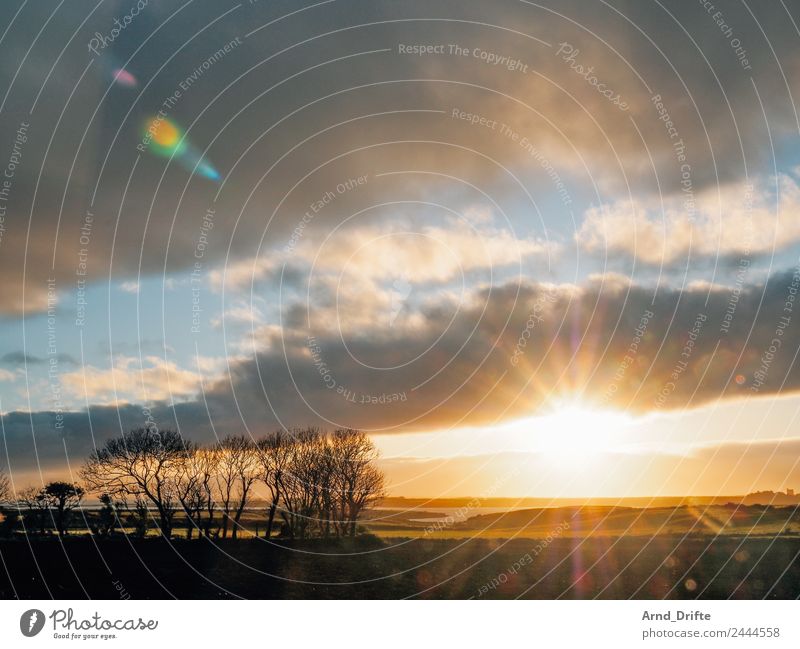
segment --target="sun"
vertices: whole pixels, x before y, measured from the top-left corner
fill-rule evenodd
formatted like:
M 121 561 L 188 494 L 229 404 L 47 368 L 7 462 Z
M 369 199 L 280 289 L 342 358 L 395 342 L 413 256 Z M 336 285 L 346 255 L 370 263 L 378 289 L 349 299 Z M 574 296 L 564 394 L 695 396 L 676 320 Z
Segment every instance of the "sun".
M 521 450 L 542 454 L 553 467 L 577 469 L 599 461 L 605 455 L 618 451 L 633 420 L 630 416 L 618 411 L 596 408 L 572 402 L 561 402 L 545 413 L 514 422 L 507 427 L 507 432 L 513 437 L 515 445 Z

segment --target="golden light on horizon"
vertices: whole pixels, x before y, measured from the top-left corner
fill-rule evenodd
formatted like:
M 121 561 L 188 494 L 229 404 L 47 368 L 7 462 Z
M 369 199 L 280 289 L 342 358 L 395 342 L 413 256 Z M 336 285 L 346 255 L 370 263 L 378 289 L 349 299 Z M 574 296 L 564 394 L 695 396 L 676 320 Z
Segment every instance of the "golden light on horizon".
M 564 401 L 558 403 L 550 412 L 517 421 L 502 427 L 505 433 L 513 439 L 515 445 L 519 445 L 526 450 L 544 455 L 554 468 L 568 470 L 585 468 L 599 461 L 603 455 L 619 451 L 627 429 L 633 421 L 633 417 L 618 411 L 596 408 L 576 401 Z

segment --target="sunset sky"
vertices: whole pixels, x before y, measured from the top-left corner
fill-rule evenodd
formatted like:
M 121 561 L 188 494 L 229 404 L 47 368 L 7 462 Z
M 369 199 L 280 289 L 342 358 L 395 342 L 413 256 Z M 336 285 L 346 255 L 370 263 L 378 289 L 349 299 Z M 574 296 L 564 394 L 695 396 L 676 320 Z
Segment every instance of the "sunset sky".
M 134 0 L 97 3 L 9 3 L 0 20 L 0 412 L 5 447 L 0 454 L 18 486 L 73 473 L 96 442 L 151 422 L 205 443 L 229 433 L 258 435 L 284 426 L 360 427 L 374 434 L 393 495 L 446 497 L 471 495 L 552 497 L 729 494 L 800 486 L 800 304 L 800 120 L 793 95 L 800 90 L 799 3 L 726 2 L 444 1 L 148 2 L 133 16 Z

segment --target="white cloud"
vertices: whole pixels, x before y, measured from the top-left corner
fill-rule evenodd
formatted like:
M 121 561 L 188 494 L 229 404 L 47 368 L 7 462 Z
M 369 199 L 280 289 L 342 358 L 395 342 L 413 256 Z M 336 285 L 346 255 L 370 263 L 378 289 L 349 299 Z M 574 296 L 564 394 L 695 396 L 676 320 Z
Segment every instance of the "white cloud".
M 796 179 L 781 173 L 770 187 L 766 178 L 754 186 L 741 182 L 698 194 L 695 199 L 695 218 L 691 221 L 691 207 L 686 205 L 686 197 L 668 197 L 629 201 L 621 201 L 587 210 L 584 221 L 576 234 L 576 240 L 583 249 L 596 254 L 628 254 L 647 264 L 671 263 L 693 256 L 713 257 L 723 255 L 743 255 L 768 253 L 800 242 L 800 187 Z
M 263 312 L 256 306 L 250 303 L 240 302 L 228 308 L 227 308 L 221 316 L 212 319 L 211 324 L 213 327 L 218 328 L 222 326 L 223 322 L 228 325 L 235 324 L 244 324 L 252 326 L 264 322 L 265 318 Z
M 125 292 L 134 294 L 138 294 L 140 290 L 140 285 L 138 281 L 125 281 L 127 282 L 122 282 L 119 286 L 120 289 Z
M 559 254 L 561 247 L 557 242 L 531 238 L 518 238 L 511 231 L 493 226 L 490 211 L 473 205 L 468 211 L 472 217 L 469 224 L 459 220 L 447 220 L 444 224 L 415 227 L 406 222 L 341 229 L 320 241 L 308 236 L 300 240 L 292 251 L 274 251 L 258 259 L 246 259 L 210 273 L 211 287 L 219 291 L 224 283 L 226 290 L 241 290 L 287 263 L 312 267 L 315 275 L 326 274 L 350 282 L 357 278 L 365 278 L 369 281 L 382 281 L 401 275 L 411 283 L 446 282 L 472 270 L 515 266 L 532 257 L 545 258 Z
M 109 405 L 127 402 L 147 403 L 153 401 L 166 401 L 170 402 L 190 398 L 199 392 L 201 374 L 181 368 L 175 363 L 156 356 L 146 356 L 141 364 L 138 358 L 127 356 L 116 356 L 112 368 L 106 369 L 90 366 L 62 375 L 61 380 L 65 392 L 82 401 L 86 399 L 96 404 Z M 203 377 L 203 381 L 214 381 L 217 376 Z

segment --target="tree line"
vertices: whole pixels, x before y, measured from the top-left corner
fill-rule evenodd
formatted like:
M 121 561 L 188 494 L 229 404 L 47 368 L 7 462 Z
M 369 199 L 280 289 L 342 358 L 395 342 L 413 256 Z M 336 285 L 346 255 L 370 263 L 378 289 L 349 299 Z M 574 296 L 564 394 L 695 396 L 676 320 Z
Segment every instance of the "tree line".
M 189 537 L 237 538 L 245 511 L 252 507 L 257 489 L 263 488 L 268 499 L 263 513 L 266 536 L 296 538 L 355 536 L 362 511 L 384 495 L 384 475 L 375 465 L 378 453 L 371 439 L 362 430 L 338 429 L 330 433 L 316 428 L 281 430 L 255 440 L 245 436 L 229 436 L 212 445 L 200 445 L 171 430 L 160 431 L 152 427 L 133 430 L 110 440 L 90 454 L 80 471 L 81 484 L 58 481 L 12 495 L 8 478 L 0 472 L 0 503 L 6 502 L 0 533 L 12 531 L 21 515 L 27 533 L 44 533 L 48 527 L 66 535 L 72 517 L 79 509 L 92 533 L 105 537 L 127 524 L 136 536 L 145 536 L 152 521 L 164 537 L 170 538 L 181 515 Z M 101 508 L 90 514 L 80 507 L 86 493 L 99 494 Z

